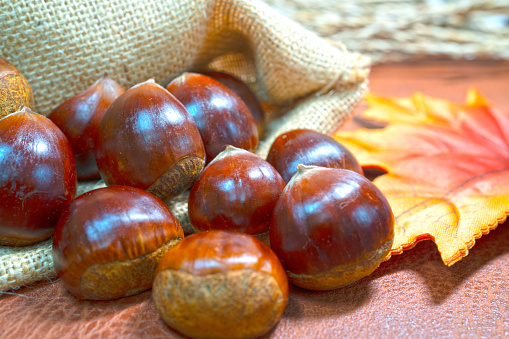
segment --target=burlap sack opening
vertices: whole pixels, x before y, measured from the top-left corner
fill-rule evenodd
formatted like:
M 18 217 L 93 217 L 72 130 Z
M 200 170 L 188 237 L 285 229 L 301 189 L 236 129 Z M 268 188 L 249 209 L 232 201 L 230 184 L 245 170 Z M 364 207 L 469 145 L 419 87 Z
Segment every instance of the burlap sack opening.
M 272 142 L 279 133 L 296 128 L 309 128 L 325 133 L 333 133 L 347 119 L 366 92 L 369 61 L 361 56 L 333 46 L 279 14 L 258 0 L 180 0 L 176 1 L 144 0 L 114 0 L 106 2 L 96 0 L 28 2 L 0 1 L 0 54 L 19 68 L 30 82 L 34 91 L 38 112 L 46 115 L 63 100 L 85 89 L 105 72 L 126 88 L 152 77 L 163 86 L 181 72 L 208 67 L 233 73 L 251 85 L 270 112 L 276 111 L 261 143 L 257 153 L 265 157 Z M 51 252 L 51 239 L 36 245 L 24 248 L 0 247 L 0 292 L 54 276 Z M 185 194 L 167 202 L 185 228 L 189 231 L 189 221 L 187 217 L 187 197 Z M 95 183 L 79 183 L 81 193 L 94 187 Z

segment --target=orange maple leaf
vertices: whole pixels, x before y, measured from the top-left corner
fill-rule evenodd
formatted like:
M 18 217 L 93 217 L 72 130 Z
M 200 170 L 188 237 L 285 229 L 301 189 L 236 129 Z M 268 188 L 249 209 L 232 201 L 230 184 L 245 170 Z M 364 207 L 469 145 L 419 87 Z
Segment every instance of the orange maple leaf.
M 366 99 L 370 108 L 362 113 L 363 117 L 387 123 L 387 127 L 376 130 L 362 129 L 336 133 L 335 138 L 355 154 L 362 166 L 381 169 L 387 173 L 375 179 L 375 183 L 387 197 L 395 216 L 395 238 L 391 254 L 399 254 L 412 247 L 419 241 L 426 239 L 434 240 L 445 264 L 452 265 L 466 255 L 477 239 L 504 222 L 509 212 L 509 116 L 490 106 L 480 93 L 472 88 L 467 95 L 467 104 L 458 104 L 417 94 L 410 98 L 393 99 L 380 97 L 370 94 Z

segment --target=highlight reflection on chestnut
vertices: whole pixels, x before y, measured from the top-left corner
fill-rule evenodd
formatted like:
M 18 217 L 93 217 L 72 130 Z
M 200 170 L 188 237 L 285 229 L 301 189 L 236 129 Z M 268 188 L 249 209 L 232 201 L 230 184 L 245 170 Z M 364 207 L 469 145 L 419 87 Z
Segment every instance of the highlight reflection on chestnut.
M 205 152 L 199 131 L 192 117 L 182 104 L 171 94 L 152 80 L 150 80 L 133 87 L 117 98 L 109 107 L 99 125 L 96 149 L 96 160 L 102 178 L 107 185 L 126 185 L 145 189 L 163 200 L 177 195 L 190 187 L 203 168 L 205 161 Z
M 394 237 L 394 217 L 390 206 L 383 194 L 372 182 L 355 172 L 349 170 L 299 166 L 299 170 L 287 185 L 275 208 L 270 227 L 270 239 L 271 247 L 280 259 L 288 274 L 289 279 L 293 284 L 307 289 L 318 290 L 334 289 L 351 283 L 372 273 L 389 253 Z
M 95 159 L 94 152 L 98 126 L 106 110 L 117 97 L 125 92 L 116 82 L 106 75 L 105 75 L 84 91 L 72 97 L 54 109 L 48 117 L 51 120 L 60 128 L 67 138 L 70 144 L 74 154 L 78 176 L 80 180 L 99 178 L 100 176 Z
M 312 130 L 304 129 L 297 129 L 282 134 L 276 138 L 271 147 L 266 160 L 273 165 L 287 183 L 297 171 L 297 164 L 352 170 L 362 175 L 363 171 L 355 156 L 345 147 L 330 136 Z
M 75 196 L 77 187 L 77 177 L 72 150 L 65 136 L 52 121 L 25 108 L 23 110 L 6 116 L 0 120 L 0 245 L 17 246 L 23 246 L 30 245 L 50 237 L 53 233 L 61 213 Z
M 194 234 L 186 238 L 165 254 L 157 268 L 152 293 L 154 304 L 164 322 L 185 335 L 194 338 L 251 338 L 260 336 L 269 331 L 279 320 L 286 307 L 288 296 L 288 282 L 283 267 L 271 249 L 253 237 L 245 234 L 223 231 L 211 231 Z
M 135 294 L 151 288 L 157 264 L 166 251 L 180 241 L 184 236 L 181 226 L 170 210 L 162 201 L 151 194 L 138 188 L 123 186 L 114 186 L 90 191 L 76 198 L 62 214 L 57 226 L 53 240 L 53 258 L 56 271 L 67 289 L 78 298 L 98 300 L 114 299 Z
M 166 88 L 171 93 L 185 106 L 196 122 L 205 147 L 208 163 L 229 145 L 248 150 L 256 149 L 258 142 L 258 131 L 254 120 L 246 104 L 233 92 L 215 80 L 204 75 L 193 73 L 185 73 L 172 81 Z
M 193 226 L 200 231 L 215 230 L 225 230 L 256 234 L 267 232 L 274 207 L 285 185 L 284 181 L 276 170 L 268 163 L 258 156 L 247 151 L 230 146 L 207 166 L 192 187 L 189 198 L 189 217 Z
M 264 129 L 265 125 L 265 113 L 259 101 L 255 95 L 251 90 L 248 85 L 241 80 L 232 75 L 223 72 L 215 71 L 203 71 L 199 73 L 201 73 L 216 80 L 228 88 L 240 97 L 244 102 L 249 109 L 256 124 L 258 131 L 260 137 Z

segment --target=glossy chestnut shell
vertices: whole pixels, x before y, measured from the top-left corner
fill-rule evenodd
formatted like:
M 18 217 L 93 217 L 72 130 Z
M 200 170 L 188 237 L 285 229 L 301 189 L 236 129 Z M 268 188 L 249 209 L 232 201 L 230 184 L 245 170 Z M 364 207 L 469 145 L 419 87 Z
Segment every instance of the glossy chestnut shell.
M 246 104 L 233 92 L 215 80 L 204 75 L 193 73 L 184 73 L 165 87 L 185 106 L 196 122 L 205 147 L 208 163 L 229 145 L 248 150 L 254 150 L 258 144 L 258 133 L 256 124 Z
M 157 265 L 166 251 L 180 241 L 184 236 L 181 226 L 169 209 L 162 201 L 151 194 L 138 188 L 123 186 L 113 186 L 90 191 L 76 198 L 61 215 L 53 240 L 53 258 L 56 271 L 67 289 L 78 298 L 100 300 L 114 299 L 135 294 L 150 288 L 152 284 Z
M 258 156 L 245 150 L 228 146 L 226 150 L 216 157 L 204 170 L 191 189 L 188 207 L 190 221 L 194 228 L 201 231 L 216 230 L 224 230 L 242 232 L 250 234 L 259 234 L 268 231 L 270 220 L 277 201 L 284 188 L 285 184 L 278 172 L 267 162 Z
M 200 73 L 210 77 L 224 85 L 240 97 L 248 107 L 257 126 L 259 136 L 262 134 L 265 127 L 265 123 L 266 119 L 264 111 L 261 104 L 255 95 L 246 83 L 234 76 L 227 73 L 216 71 L 201 71 Z
M 184 106 L 162 87 L 150 80 L 133 87 L 117 98 L 106 111 L 100 123 L 97 136 L 95 156 L 101 176 L 107 185 L 125 185 L 145 189 L 163 200 L 177 195 L 190 187 L 205 165 L 205 150 L 197 127 L 193 119 Z
M 317 167 L 308 167 L 299 165 L 299 171 L 287 185 L 275 208 L 270 227 L 270 239 L 271 247 L 280 259 L 287 272 L 290 281 L 297 286 L 314 290 L 327 290 L 344 286 L 372 273 L 389 253 L 394 237 L 394 217 L 389 204 L 379 189 L 369 180 L 357 173 L 349 170 Z
M 299 164 L 342 169 L 349 169 L 363 175 L 362 168 L 353 154 L 345 147 L 330 136 L 312 130 L 304 129 L 297 129 L 282 134 L 276 138 L 271 147 L 266 160 L 273 165 L 287 183 L 297 171 L 297 165 Z
M 286 307 L 288 296 L 288 280 L 278 259 L 271 249 L 253 237 L 245 234 L 223 231 L 211 231 L 194 234 L 186 238 L 166 253 L 157 268 L 152 294 L 155 306 L 164 322 L 183 334 L 192 338 L 248 338 L 257 337 L 269 331 L 279 320 Z
M 27 80 L 18 69 L 6 60 L 0 57 L 0 119 L 9 114 L 14 113 L 23 109 L 23 107 L 27 107 L 31 109 L 35 109 L 35 104 L 33 92 Z
M 76 193 L 77 179 L 75 164 L 71 148 L 63 133 L 48 119 L 25 108 L 24 110 L 8 115 L 0 120 L 0 201 L 0 245 L 17 246 L 25 246 L 44 240 L 52 235 L 61 213 L 74 197 Z
M 106 75 L 104 76 L 87 89 L 64 102 L 52 111 L 48 117 L 51 120 L 60 128 L 67 138 L 73 151 L 79 180 L 99 178 L 100 176 L 95 159 L 94 152 L 98 126 L 106 110 L 117 97 L 125 92 L 116 82 Z

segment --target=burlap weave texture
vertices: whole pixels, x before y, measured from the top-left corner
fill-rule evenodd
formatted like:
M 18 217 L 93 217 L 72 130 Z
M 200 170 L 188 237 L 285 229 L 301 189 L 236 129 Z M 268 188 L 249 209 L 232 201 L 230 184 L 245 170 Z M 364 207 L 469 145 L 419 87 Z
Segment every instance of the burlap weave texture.
M 369 61 L 361 56 L 333 46 L 279 14 L 258 0 L 164 0 L 134 0 L 20 1 L 0 0 L 0 55 L 15 65 L 25 76 L 33 88 L 38 112 L 46 115 L 61 102 L 86 88 L 106 72 L 126 89 L 151 77 L 164 86 L 181 72 L 209 67 L 230 72 L 248 82 L 263 102 L 278 111 L 278 117 L 269 126 L 257 152 L 264 158 L 274 138 L 282 132 L 296 128 L 310 128 L 326 133 L 333 133 L 350 114 L 366 92 Z M 0 248 L 0 292 L 54 275 L 50 243 L 46 242 L 24 250 Z M 184 223 L 188 222 L 186 200 L 181 198 L 179 202 L 170 202 L 177 217 Z

